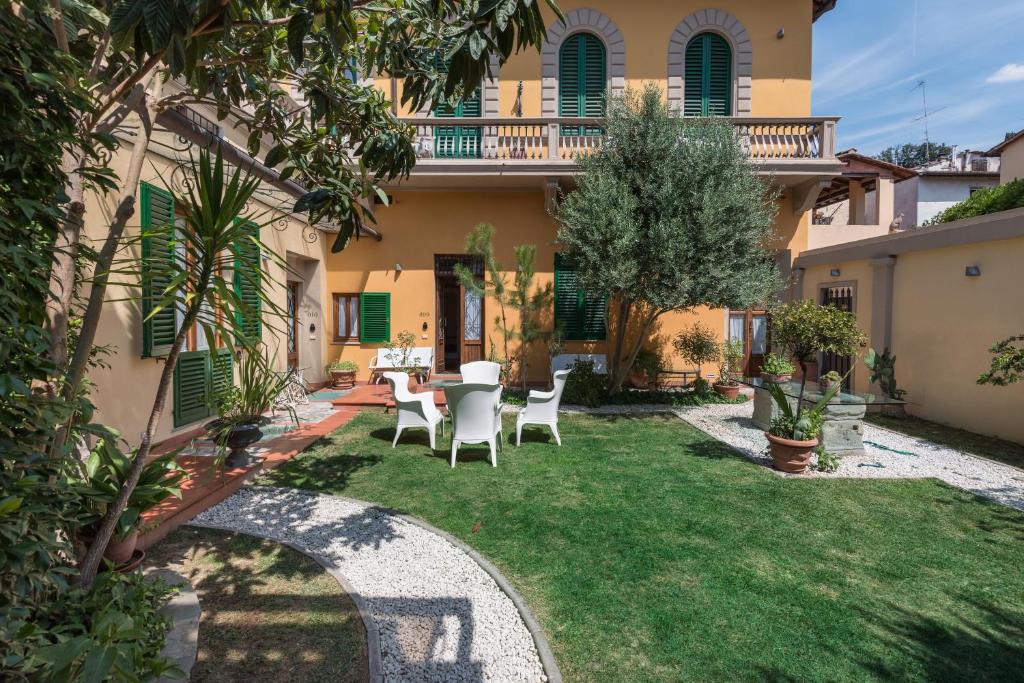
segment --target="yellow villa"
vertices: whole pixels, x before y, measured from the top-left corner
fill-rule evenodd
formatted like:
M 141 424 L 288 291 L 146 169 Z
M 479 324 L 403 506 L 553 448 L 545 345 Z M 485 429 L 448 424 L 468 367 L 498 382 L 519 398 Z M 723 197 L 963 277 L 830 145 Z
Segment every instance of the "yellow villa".
M 400 111 L 400 83 L 381 75 L 375 81 L 403 119 L 415 127 L 418 162 L 410 177 L 388 187 L 389 205 L 377 207 L 378 224 L 335 254 L 324 226 L 309 226 L 288 212 L 299 190 L 267 169 L 258 207 L 278 219 L 262 229 L 262 239 L 288 261 L 290 273 L 255 253 L 251 260 L 272 280 L 288 284 L 272 294 L 289 313 L 287 323 L 265 321 L 262 338 L 279 354 L 279 364 L 304 368 L 307 381 L 323 382 L 326 362 L 353 359 L 360 367 L 359 380 L 367 380 L 367 367 L 385 342 L 403 330 L 415 334 L 417 345 L 433 348 L 434 371 L 458 371 L 459 364 L 488 357 L 490 341 L 499 344 L 491 303 L 460 289 L 452 271 L 456 263 L 479 268 L 464 252 L 466 235 L 480 222 L 496 228 L 495 254 L 504 265 L 514 264 L 514 245 L 537 245 L 537 285 L 557 284 L 553 316 L 566 328 L 565 353 L 606 353 L 605 311 L 588 306 L 556 262 L 556 224 L 552 216 L 560 192 L 572 192 L 578 168 L 573 157 L 599 146 L 601 102 L 607 93 L 655 82 L 682 116 L 724 116 L 735 126 L 758 171 L 782 189 L 775 226 L 777 263 L 784 276 L 807 247 L 812 210 L 819 195 L 843 169 L 835 153 L 836 117 L 811 116 L 812 28 L 815 21 L 834 6 L 836 0 L 725 0 L 708 5 L 698 0 L 640 0 L 633 2 L 564 0 L 564 23 L 548 13 L 547 40 L 540 51 L 516 54 L 481 85 L 471 100 L 433 111 Z M 161 360 L 152 348 L 152 331 L 144 334 L 139 304 L 113 301 L 105 310 L 98 342 L 118 348 L 106 367 L 92 373 L 100 416 L 134 441 L 149 407 L 124 399 L 123 386 L 154 387 Z M 190 143 L 231 142 L 235 163 L 252 163 L 237 132 L 200 106 L 162 114 L 159 122 L 164 143 L 151 153 L 144 179 L 142 222 L 173 215 L 166 190 L 173 179 L 173 160 Z M 216 353 L 194 338 L 182 360 L 157 439 L 189 431 L 209 417 Z M 723 336 L 742 339 L 749 369 L 755 372 L 765 349 L 766 319 L 762 311 L 701 310 L 664 316 L 654 334 L 669 368 L 683 368 L 669 342 L 679 330 L 699 320 Z M 546 350 L 538 345 L 529 364 L 528 381 L 544 384 L 550 374 Z M 103 234 L 102 211 L 90 211 L 89 234 Z M 132 135 L 121 130 L 123 144 L 114 165 L 126 163 Z

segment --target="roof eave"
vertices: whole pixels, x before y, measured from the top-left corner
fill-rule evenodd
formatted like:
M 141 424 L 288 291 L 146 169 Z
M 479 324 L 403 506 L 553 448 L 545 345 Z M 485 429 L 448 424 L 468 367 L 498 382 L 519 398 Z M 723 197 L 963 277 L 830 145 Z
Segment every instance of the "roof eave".
M 813 0 L 813 8 L 812 21 L 816 21 L 819 17 L 835 8 L 837 0 Z

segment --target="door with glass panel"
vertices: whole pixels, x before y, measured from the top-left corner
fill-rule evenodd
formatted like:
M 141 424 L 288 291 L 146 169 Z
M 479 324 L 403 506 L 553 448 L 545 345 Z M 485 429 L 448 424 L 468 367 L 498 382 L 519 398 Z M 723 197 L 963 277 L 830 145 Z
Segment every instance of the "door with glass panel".
M 729 326 L 728 333 L 729 339 L 739 340 L 743 350 L 743 373 L 748 376 L 756 376 L 760 374 L 767 347 L 767 316 L 764 311 L 748 310 L 740 312 L 731 312 L 729 316 Z
M 300 282 L 288 282 L 286 293 L 287 317 L 287 362 L 289 370 L 298 368 L 299 346 L 299 323 L 298 319 L 299 293 Z
M 480 258 L 459 254 L 435 255 L 436 333 L 436 368 L 438 372 L 458 372 L 461 364 L 484 359 L 483 337 L 484 303 L 482 297 L 461 285 L 455 271 L 457 265 L 465 267 L 478 279 L 483 279 L 483 264 Z

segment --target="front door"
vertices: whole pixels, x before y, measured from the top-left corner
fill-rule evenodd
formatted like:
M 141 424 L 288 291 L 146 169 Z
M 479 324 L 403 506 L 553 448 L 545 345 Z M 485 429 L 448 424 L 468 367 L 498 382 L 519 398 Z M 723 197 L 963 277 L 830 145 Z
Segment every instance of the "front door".
M 299 295 L 300 282 L 288 282 L 286 298 L 287 316 L 287 363 L 290 370 L 298 367 L 299 345 L 299 330 L 298 309 L 300 300 Z
M 744 355 L 743 366 L 744 373 L 748 376 L 756 376 L 760 373 L 767 344 L 767 317 L 764 311 L 747 310 L 739 312 L 731 312 L 729 318 L 729 339 L 738 339 L 741 343 Z
M 456 264 L 464 265 L 478 277 L 483 277 L 481 259 L 466 255 L 435 255 L 436 338 L 436 372 L 458 372 L 462 364 L 483 359 L 483 338 L 484 303 L 482 298 L 461 286 L 454 271 Z

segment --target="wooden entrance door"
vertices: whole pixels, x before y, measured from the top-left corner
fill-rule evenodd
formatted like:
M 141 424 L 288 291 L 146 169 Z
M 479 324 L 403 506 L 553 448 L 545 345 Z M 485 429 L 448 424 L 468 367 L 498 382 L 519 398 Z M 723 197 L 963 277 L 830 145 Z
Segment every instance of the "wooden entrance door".
M 287 363 L 290 370 L 298 367 L 299 345 L 299 321 L 298 310 L 300 301 L 299 294 L 300 282 L 288 282 L 286 298 L 287 316 Z
M 483 264 L 479 258 L 467 255 L 435 255 L 436 338 L 435 363 L 437 372 L 458 372 L 461 364 L 483 359 L 483 337 L 484 303 L 483 298 L 472 293 L 460 285 L 454 271 L 456 263 L 464 265 L 479 278 L 483 278 Z
M 755 310 L 730 312 L 729 321 L 729 339 L 740 339 L 743 348 L 744 358 L 743 365 L 744 373 L 748 376 L 757 376 L 761 371 L 764 356 L 767 349 L 767 317 L 765 311 Z
M 840 310 L 853 313 L 854 287 L 850 285 L 829 286 L 821 289 L 821 304 L 827 306 L 834 306 Z M 850 391 L 852 376 L 846 377 L 853 364 L 853 357 L 848 355 L 843 356 L 832 353 L 823 353 L 819 371 L 819 377 L 833 370 L 846 378 L 843 384 L 843 391 Z

